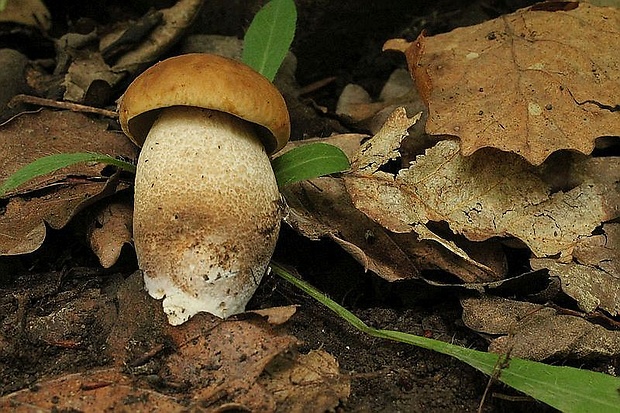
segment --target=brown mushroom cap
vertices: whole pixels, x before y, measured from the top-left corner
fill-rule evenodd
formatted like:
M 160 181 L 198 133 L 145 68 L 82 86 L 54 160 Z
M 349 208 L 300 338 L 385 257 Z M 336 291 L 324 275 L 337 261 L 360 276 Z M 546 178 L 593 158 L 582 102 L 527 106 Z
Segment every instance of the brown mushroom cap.
M 120 123 L 123 130 L 137 145 L 142 146 L 151 127 L 160 109 L 173 106 L 194 106 L 229 113 L 257 125 L 256 130 L 264 145 L 268 154 L 273 154 L 286 145 L 290 134 L 290 121 L 285 102 L 282 96 L 269 80 L 246 65 L 231 59 L 211 54 L 186 54 L 164 60 L 149 68 L 134 80 L 120 99 L 118 110 Z

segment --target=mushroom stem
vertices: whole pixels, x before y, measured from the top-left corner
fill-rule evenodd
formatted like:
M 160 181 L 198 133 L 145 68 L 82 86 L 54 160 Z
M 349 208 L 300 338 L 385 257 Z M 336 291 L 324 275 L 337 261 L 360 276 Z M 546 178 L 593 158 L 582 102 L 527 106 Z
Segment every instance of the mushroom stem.
M 262 278 L 275 248 L 281 220 L 280 196 L 268 156 L 252 125 L 232 115 L 217 111 L 193 107 L 175 106 L 163 109 L 149 132 L 139 157 L 135 186 L 134 239 L 139 265 L 144 273 L 145 286 L 151 296 L 157 299 L 164 298 L 163 306 L 171 325 L 181 324 L 200 311 L 205 311 L 224 318 L 242 312 Z

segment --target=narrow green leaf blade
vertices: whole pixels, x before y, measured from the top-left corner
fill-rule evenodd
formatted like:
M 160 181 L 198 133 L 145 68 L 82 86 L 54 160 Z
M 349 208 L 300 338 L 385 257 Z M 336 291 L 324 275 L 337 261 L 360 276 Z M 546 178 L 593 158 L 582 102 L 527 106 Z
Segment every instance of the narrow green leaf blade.
M 373 336 L 418 346 L 452 356 L 491 376 L 497 373 L 498 380 L 514 388 L 564 412 L 584 413 L 589 412 L 620 412 L 620 378 L 598 372 L 563 366 L 557 366 L 511 357 L 504 366 L 505 356 L 469 349 L 436 340 L 396 331 L 376 329 L 368 326 L 352 313 L 345 309 L 309 284 L 295 277 L 278 264 L 272 262 L 271 266 L 274 272 L 311 296 L 361 331 Z
M 7 179 L 0 187 L 0 197 L 9 191 L 13 190 L 32 179 L 81 162 L 96 162 L 108 164 L 116 166 L 131 173 L 135 173 L 135 165 L 115 158 L 107 155 L 92 153 L 66 153 L 64 154 L 56 154 L 40 158 L 23 167 L 7 178 Z
M 245 35 L 242 61 L 263 75 L 272 82 L 292 42 L 295 32 L 297 14 L 294 0 L 271 0 L 256 14 Z
M 350 167 L 348 158 L 338 147 L 324 143 L 314 143 L 297 147 L 272 160 L 272 165 L 279 187 L 281 187 L 297 182 L 347 170 Z

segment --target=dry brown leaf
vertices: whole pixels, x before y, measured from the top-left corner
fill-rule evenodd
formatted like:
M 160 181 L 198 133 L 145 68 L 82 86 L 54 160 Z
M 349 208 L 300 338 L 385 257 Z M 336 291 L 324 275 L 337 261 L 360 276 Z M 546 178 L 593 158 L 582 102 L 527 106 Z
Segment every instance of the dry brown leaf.
M 99 207 L 93 222 L 92 222 L 88 231 L 88 238 L 91 248 L 98 258 L 101 264 L 104 268 L 110 268 L 118 259 L 124 244 L 130 244 L 132 241 L 132 227 L 133 205 L 129 202 L 118 202 L 105 203 Z
M 613 316 L 620 315 L 620 224 L 605 224 L 603 228 L 603 234 L 593 236 L 580 241 L 575 247 L 574 254 L 574 262 L 562 263 L 549 259 L 532 259 L 530 263 L 533 269 L 548 269 L 550 274 L 560 279 L 563 292 L 575 299 L 581 310 L 588 312 L 593 312 L 599 308 L 604 310 Z
M 380 170 L 381 166 L 398 156 L 397 148 L 402 138 L 389 130 L 401 128 L 406 116 L 403 110 L 397 110 L 386 123 L 385 128 L 363 146 L 352 163 L 351 172 L 345 175 L 346 186 L 356 207 L 384 227 L 395 232 L 419 232 L 422 236 L 428 228 L 420 231 L 429 221 L 446 222 L 452 231 L 476 242 L 494 237 L 513 236 L 523 241 L 538 258 L 560 254 L 569 255 L 578 239 L 589 236 L 602 222 L 615 218 L 619 214 L 620 196 L 615 183 L 605 179 L 598 183 L 597 176 L 589 176 L 578 186 L 567 191 L 551 194 L 549 186 L 539 177 L 540 171 L 515 154 L 503 152 L 488 148 L 468 157 L 462 156 L 458 141 L 441 141 L 416 159 L 408 169 L 401 169 L 396 175 Z
M 282 188 L 289 207 L 289 213 L 285 221 L 303 235 L 311 239 L 330 238 L 356 259 L 364 268 L 372 271 L 388 281 L 417 278 L 421 269 L 442 269 L 468 282 L 482 282 L 502 278 L 506 272 L 504 255 L 499 245 L 491 242 L 479 243 L 464 242 L 460 247 L 453 245 L 437 236 L 434 239 L 426 232 L 427 240 L 420 240 L 416 234 L 394 234 L 370 219 L 354 207 L 341 178 L 323 177 Z M 336 135 L 321 141 L 338 146 L 350 157 L 359 149 L 361 141 L 365 139 L 365 135 Z M 395 130 L 398 137 L 404 133 L 400 130 Z M 285 150 L 292 148 L 296 143 L 290 143 Z M 480 253 L 475 252 L 479 247 Z
M 349 396 L 350 390 L 350 381 L 348 377 L 340 374 L 337 360 L 328 353 L 322 350 L 314 350 L 307 354 L 297 354 L 294 358 L 283 356 L 277 357 L 265 370 L 261 378 L 261 382 L 267 390 L 274 394 L 277 404 L 277 411 L 286 413 L 323 412 L 333 411 L 337 406 Z
M 488 350 L 498 353 L 540 361 L 552 357 L 560 358 L 575 357 L 582 359 L 593 357 L 617 357 L 620 353 L 620 332 L 608 330 L 599 325 L 593 324 L 582 318 L 571 315 L 564 315 L 552 308 L 541 305 L 495 297 L 461 299 L 464 323 L 473 330 L 500 337 L 493 339 Z
M 275 399 L 257 380 L 267 365 L 279 354 L 292 348 L 298 342 L 294 337 L 275 332 L 261 317 L 245 320 L 229 320 L 212 325 L 205 325 L 203 317 L 210 319 L 214 317 L 201 315 L 180 326 L 168 330 L 177 346 L 177 351 L 166 359 L 164 380 L 174 383 L 185 383 L 190 386 L 194 400 L 199 401 L 200 405 L 214 408 L 225 403 L 234 403 L 253 411 L 275 411 Z
M 151 390 L 147 386 L 139 387 L 136 379 L 121 372 L 120 369 L 113 368 L 85 373 L 68 374 L 62 377 L 41 382 L 36 385 L 36 391 L 30 388 L 0 397 L 0 411 L 23 413 L 46 411 L 75 411 L 92 412 L 115 411 L 123 412 L 128 411 L 164 411 L 173 413 L 187 411 L 185 406 L 171 396 Z
M 248 311 L 257 314 L 264 318 L 269 324 L 274 325 L 278 325 L 283 324 L 289 320 L 297 311 L 297 306 L 295 305 L 275 307 Z
M 80 163 L 32 180 L 19 188 L 4 195 L 9 200 L 0 216 L 0 255 L 11 255 L 28 253 L 38 249 L 45 237 L 45 223 L 56 229 L 63 227 L 78 211 L 99 198 L 128 187 L 128 183 L 118 182 L 118 177 L 114 176 L 112 180 L 101 174 L 106 165 L 90 163 Z M 0 139 L 3 143 L 3 150 L 0 154 L 0 162 L 3 166 L 0 175 L 0 183 L 20 168 L 44 156 L 60 153 L 87 152 L 134 158 L 137 152 L 135 147 L 123 134 L 106 131 L 106 122 L 96 121 L 81 114 L 70 112 L 54 112 L 45 110 L 36 114 L 23 114 L 0 128 Z
M 562 149 L 573 149 L 586 154 L 592 153 L 595 138 L 606 135 L 615 136 L 620 135 L 620 112 L 614 110 L 620 103 L 620 54 L 614 52 L 620 49 L 620 11 L 615 8 L 596 7 L 586 3 L 580 3 L 574 10 L 553 12 L 524 9 L 475 26 L 456 29 L 449 33 L 418 39 L 406 50 L 408 63 L 422 96 L 426 97 L 430 111 L 426 129 L 428 133 L 454 135 L 461 138 L 463 153 L 467 157 L 482 147 L 493 147 L 519 154 L 533 164 L 539 165 L 553 152 Z M 391 46 L 403 50 L 402 45 Z
M 159 385 L 171 392 L 181 384 L 183 391 L 178 400 L 209 411 L 223 411 L 232 406 L 250 411 L 266 412 L 279 410 L 280 397 L 271 390 L 290 392 L 302 383 L 283 383 L 265 372 L 265 368 L 273 363 L 275 358 L 292 359 L 288 356 L 299 342 L 296 338 L 287 334 L 285 328 L 273 326 L 284 322 L 294 314 L 296 307 L 290 306 L 249 312 L 237 319 L 222 320 L 209 314 L 200 313 L 181 326 L 170 326 L 160 305 L 144 291 L 141 275 L 137 271 L 120 286 L 117 298 L 119 312 L 116 324 L 108 337 L 109 354 L 119 368 L 125 367 L 138 368 L 154 357 L 158 357 L 157 373 L 161 379 Z M 299 368 L 299 362 L 293 358 L 292 368 Z M 337 368 L 328 371 L 335 377 L 339 374 Z M 137 381 L 135 386 L 144 387 L 143 383 Z M 273 379 L 276 383 L 270 384 Z

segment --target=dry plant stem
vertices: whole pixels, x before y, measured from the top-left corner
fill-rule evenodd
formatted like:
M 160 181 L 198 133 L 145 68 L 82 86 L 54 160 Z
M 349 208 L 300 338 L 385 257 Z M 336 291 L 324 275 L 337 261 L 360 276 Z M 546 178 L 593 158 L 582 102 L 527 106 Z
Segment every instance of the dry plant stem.
M 280 226 L 280 194 L 265 150 L 250 124 L 223 112 L 191 107 L 172 107 L 163 110 L 151 129 L 145 142 L 138 163 L 135 187 L 134 240 L 140 268 L 144 271 L 145 285 L 150 295 L 157 299 L 164 298 L 163 307 L 171 324 L 178 325 L 202 310 L 224 318 L 243 311 L 263 276 L 274 249 Z
M 66 109 L 75 112 L 91 113 L 113 118 L 117 118 L 118 114 L 117 112 L 70 102 L 53 100 L 29 95 L 19 94 L 12 98 L 8 105 L 9 107 L 13 107 L 20 103 L 23 103 L 47 107 L 62 109 Z

